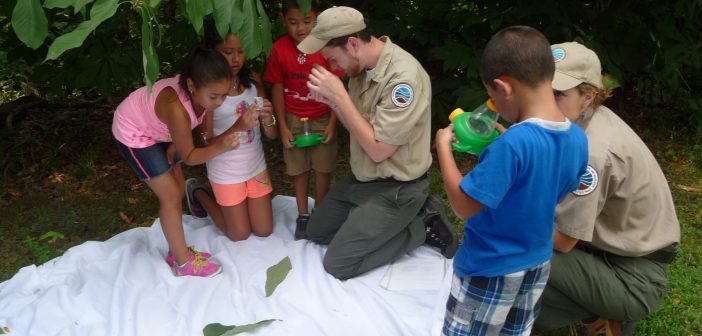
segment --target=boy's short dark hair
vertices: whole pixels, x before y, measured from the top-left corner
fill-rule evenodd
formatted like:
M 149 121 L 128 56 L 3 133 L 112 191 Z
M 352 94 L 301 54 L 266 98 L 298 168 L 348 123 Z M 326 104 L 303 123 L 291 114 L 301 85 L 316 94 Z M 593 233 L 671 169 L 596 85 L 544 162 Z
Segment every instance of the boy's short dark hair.
M 282 3 L 282 8 L 281 10 L 283 14 L 285 14 L 291 9 L 300 9 L 298 2 L 295 0 L 283 0 Z M 311 4 L 310 11 L 314 13 L 319 13 L 320 11 L 320 6 L 317 1 L 313 0 L 311 2 Z
M 329 40 L 326 46 L 331 47 L 340 47 L 345 46 L 347 42 L 349 37 L 355 37 L 365 42 L 370 42 L 372 37 L 372 32 L 368 23 L 368 19 L 364 19 L 366 26 L 363 30 L 349 35 L 339 37 Z
M 504 75 L 512 77 L 530 87 L 535 87 L 538 83 L 546 82 L 550 84 L 554 76 L 555 66 L 549 42 L 543 34 L 534 28 L 526 26 L 511 26 L 502 29 L 492 36 L 483 53 L 480 65 L 480 74 L 483 82 L 493 87 L 493 80 Z

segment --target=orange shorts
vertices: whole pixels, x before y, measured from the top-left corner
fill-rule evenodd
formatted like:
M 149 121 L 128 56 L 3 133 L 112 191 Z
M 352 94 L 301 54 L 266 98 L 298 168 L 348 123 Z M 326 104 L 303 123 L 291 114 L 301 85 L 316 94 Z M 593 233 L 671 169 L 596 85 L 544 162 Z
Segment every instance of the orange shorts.
M 239 204 L 247 198 L 258 198 L 266 195 L 272 192 L 272 187 L 270 177 L 267 170 L 265 170 L 247 181 L 233 184 L 218 184 L 210 181 L 210 184 L 215 195 L 217 203 L 222 206 L 234 206 Z

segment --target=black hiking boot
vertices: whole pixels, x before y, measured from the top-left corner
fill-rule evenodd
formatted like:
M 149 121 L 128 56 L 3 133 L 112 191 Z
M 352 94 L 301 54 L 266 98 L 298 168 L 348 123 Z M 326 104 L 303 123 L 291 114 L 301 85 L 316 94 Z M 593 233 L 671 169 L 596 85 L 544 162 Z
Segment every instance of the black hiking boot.
M 306 235 L 307 224 L 310 218 L 310 216 L 306 214 L 300 214 L 296 220 L 296 229 L 294 234 L 294 238 L 295 240 L 306 239 L 308 238 L 307 233 Z
M 454 256 L 458 247 L 458 241 L 456 229 L 449 220 L 446 213 L 446 209 L 443 202 L 437 197 L 433 195 L 429 195 L 424 205 L 424 209 L 425 214 L 424 221 L 426 232 L 425 244 L 438 248 L 445 257 L 450 259 Z

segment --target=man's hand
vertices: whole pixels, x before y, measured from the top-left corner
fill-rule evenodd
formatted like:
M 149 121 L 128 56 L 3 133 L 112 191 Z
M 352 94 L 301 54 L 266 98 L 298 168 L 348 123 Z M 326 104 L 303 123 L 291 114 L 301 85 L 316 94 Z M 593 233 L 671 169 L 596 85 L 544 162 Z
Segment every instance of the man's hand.
M 344 86 L 340 78 L 316 63 L 309 76 L 309 80 L 307 83 L 312 98 L 328 105 L 333 109 L 338 105 L 339 98 L 345 94 L 347 94 Z

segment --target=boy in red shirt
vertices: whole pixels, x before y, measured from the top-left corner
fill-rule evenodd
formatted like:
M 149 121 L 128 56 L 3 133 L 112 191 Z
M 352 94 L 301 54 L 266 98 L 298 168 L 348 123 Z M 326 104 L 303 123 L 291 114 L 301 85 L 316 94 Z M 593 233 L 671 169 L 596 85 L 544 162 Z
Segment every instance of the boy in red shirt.
M 268 60 L 264 80 L 272 84 L 272 94 L 273 106 L 278 118 L 280 134 L 284 149 L 284 158 L 287 174 L 293 177 L 293 185 L 299 214 L 294 239 L 306 238 L 305 230 L 309 218 L 307 197 L 310 170 L 315 170 L 315 199 L 317 205 L 321 202 L 329 189 L 331 172 L 334 171 L 337 154 L 336 128 L 337 118 L 328 105 L 312 99 L 306 84 L 310 73 L 315 64 L 319 64 L 330 70 L 329 65 L 319 52 L 312 54 L 304 54 L 295 47 L 311 32 L 319 10 L 313 0 L 310 12 L 304 13 L 299 9 L 297 1 L 287 0 L 282 3 L 282 19 L 289 33 L 273 43 L 272 52 Z M 309 132 L 320 134 L 326 137 L 319 145 L 303 148 L 296 147 L 290 142 L 305 131 L 301 118 L 307 118 Z M 340 76 L 344 73 L 335 73 Z

